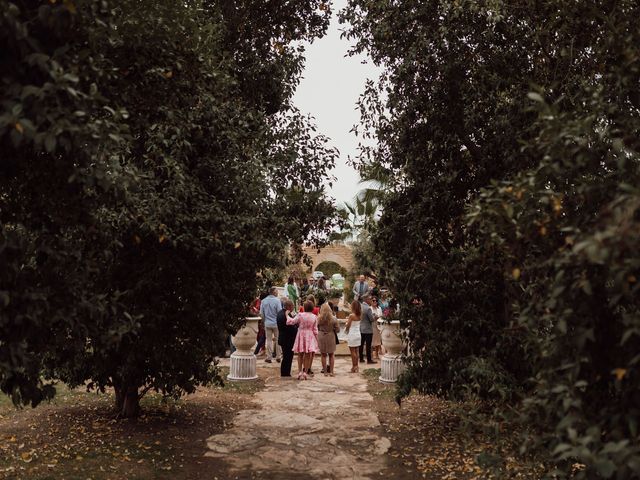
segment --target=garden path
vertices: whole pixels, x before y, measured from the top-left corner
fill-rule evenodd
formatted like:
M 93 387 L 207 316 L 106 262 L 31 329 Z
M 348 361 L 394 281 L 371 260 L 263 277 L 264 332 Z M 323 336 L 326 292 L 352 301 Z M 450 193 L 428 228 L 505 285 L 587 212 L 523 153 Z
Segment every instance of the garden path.
M 336 357 L 336 377 L 326 377 L 319 373 L 320 362 L 316 360 L 314 366 L 317 373 L 314 379 L 303 381 L 279 377 L 279 364 L 274 362 L 270 371 L 274 374 L 267 377 L 265 389 L 255 394 L 255 406 L 239 412 L 226 432 L 208 438 L 208 456 L 222 459 L 228 464 L 230 473 L 239 479 L 259 478 L 264 479 L 355 479 L 362 480 L 380 477 L 387 463 L 386 454 L 390 446 L 389 440 L 382 435 L 379 421 L 373 409 L 373 398 L 367 391 L 367 380 L 360 374 L 349 373 L 350 358 Z

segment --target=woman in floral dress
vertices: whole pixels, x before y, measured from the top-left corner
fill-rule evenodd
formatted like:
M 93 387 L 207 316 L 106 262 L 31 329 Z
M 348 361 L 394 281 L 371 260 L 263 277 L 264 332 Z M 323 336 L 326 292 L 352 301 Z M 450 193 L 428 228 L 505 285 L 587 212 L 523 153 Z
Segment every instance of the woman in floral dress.
M 312 312 L 314 308 L 314 303 L 308 300 L 304 304 L 304 312 L 298 314 L 296 317 L 287 319 L 287 325 L 298 325 L 298 331 L 293 348 L 293 351 L 298 354 L 298 365 L 299 369 L 298 380 L 307 379 L 313 358 L 313 354 L 320 352 L 317 338 L 318 336 L 317 317 Z

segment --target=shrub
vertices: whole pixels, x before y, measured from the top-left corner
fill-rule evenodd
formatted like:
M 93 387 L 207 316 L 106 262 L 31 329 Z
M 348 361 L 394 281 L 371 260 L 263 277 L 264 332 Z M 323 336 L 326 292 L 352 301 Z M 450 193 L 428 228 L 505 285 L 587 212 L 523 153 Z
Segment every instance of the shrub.
M 362 100 L 363 130 L 376 132 L 378 146 L 364 150 L 358 163 L 362 172 L 387 170 L 392 179 L 382 203 L 383 213 L 371 239 L 386 271 L 386 282 L 405 306 L 400 315 L 411 320 L 410 339 L 415 354 L 398 392 L 405 395 L 413 389 L 459 398 L 469 394 L 499 403 L 498 413 L 521 421 L 535 433 L 532 445 L 544 446 L 556 465 L 548 473 L 569 478 L 572 464 L 584 465 L 573 478 L 636 478 L 640 473 L 638 420 L 640 301 L 639 288 L 640 178 L 638 95 L 640 72 L 639 32 L 634 22 L 640 11 L 638 3 L 558 2 L 484 2 L 439 0 L 382 3 L 368 0 L 352 0 L 341 16 L 350 23 L 348 35 L 356 40 L 355 52 L 367 51 L 385 70 L 378 84 L 368 83 Z

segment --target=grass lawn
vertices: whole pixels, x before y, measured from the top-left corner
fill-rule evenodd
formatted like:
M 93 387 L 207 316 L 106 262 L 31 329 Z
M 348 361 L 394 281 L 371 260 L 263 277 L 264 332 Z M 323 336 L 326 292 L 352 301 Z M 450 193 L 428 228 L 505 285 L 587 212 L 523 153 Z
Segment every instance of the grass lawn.
M 264 386 L 261 380 L 249 383 L 226 383 L 224 387 L 199 388 L 196 393 L 178 401 L 166 400 L 156 394 L 149 394 L 142 399 L 142 415 L 136 420 L 115 420 L 112 393 L 99 394 L 86 392 L 82 389 L 71 390 L 60 384 L 55 399 L 34 409 L 27 408 L 16 410 L 7 397 L 0 396 L 0 479 L 102 480 L 113 479 L 221 479 L 228 478 L 224 464 L 218 460 L 205 457 L 207 437 L 223 431 L 235 412 L 247 406 L 252 400 L 252 394 Z

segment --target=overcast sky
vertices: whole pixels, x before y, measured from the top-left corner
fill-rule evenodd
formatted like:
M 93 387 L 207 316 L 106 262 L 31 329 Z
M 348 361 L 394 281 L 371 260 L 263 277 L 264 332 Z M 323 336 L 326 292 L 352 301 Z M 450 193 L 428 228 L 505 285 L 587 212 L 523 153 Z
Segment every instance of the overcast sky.
M 337 0 L 333 3 L 333 15 L 330 27 L 325 37 L 307 46 L 306 65 L 301 82 L 294 98 L 294 102 L 302 112 L 308 113 L 315 117 L 318 131 L 331 139 L 331 144 L 340 150 L 340 157 L 332 173 L 337 179 L 329 193 L 337 200 L 338 205 L 351 201 L 360 188 L 358 185 L 359 177 L 356 171 L 346 164 L 347 158 L 357 155 L 358 138 L 348 131 L 359 121 L 359 113 L 356 109 L 356 101 L 363 90 L 367 78 L 375 79 L 378 75 L 376 67 L 364 57 L 346 57 L 350 44 L 346 39 L 340 39 L 340 30 L 344 27 L 338 24 L 337 12 L 345 6 L 347 0 Z

